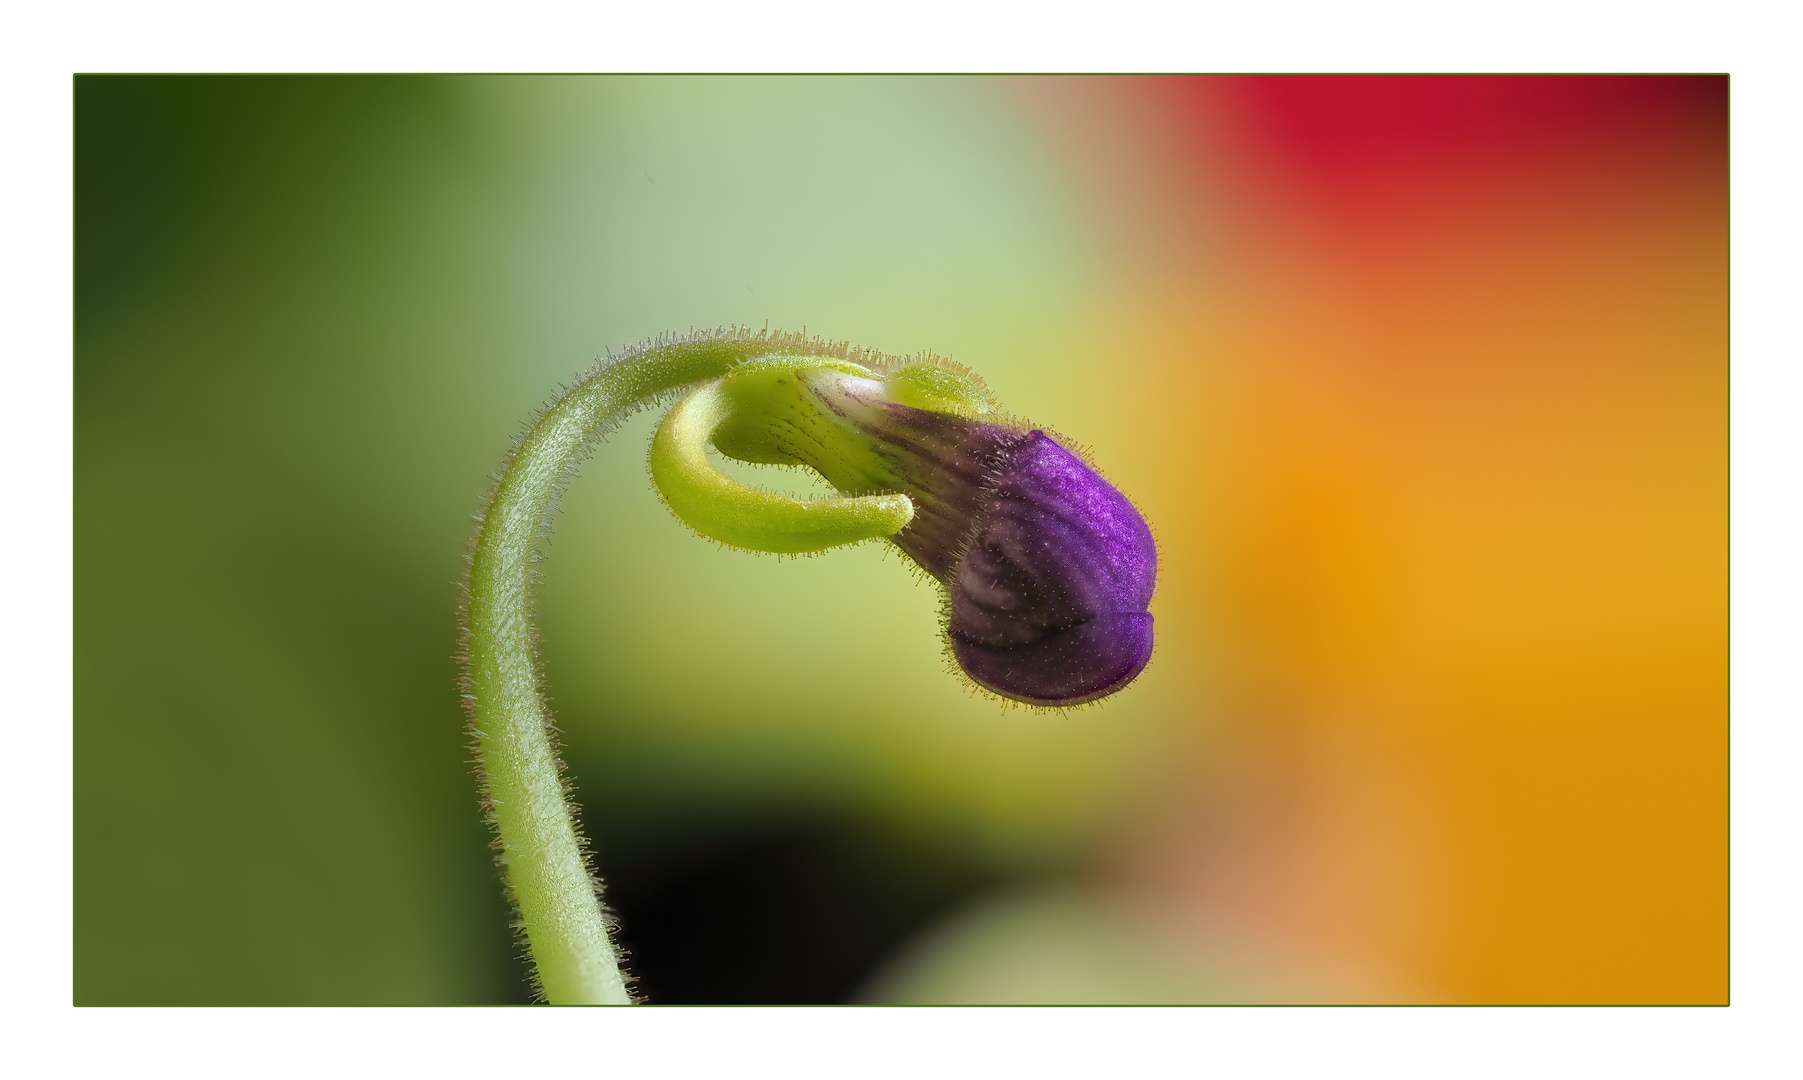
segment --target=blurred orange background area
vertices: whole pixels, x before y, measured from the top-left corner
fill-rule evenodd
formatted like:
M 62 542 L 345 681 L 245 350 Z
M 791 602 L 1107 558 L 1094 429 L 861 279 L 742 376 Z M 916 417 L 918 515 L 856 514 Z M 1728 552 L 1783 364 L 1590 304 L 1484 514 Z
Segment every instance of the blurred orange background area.
M 1725 1002 L 1727 993 L 1727 263 L 1725 80 L 1708 78 L 1272 78 L 1138 82 L 1120 88 L 1178 144 L 1141 146 L 1193 176 L 1160 194 L 1217 188 L 1231 217 L 1207 222 L 1172 208 L 1171 227 L 1122 257 L 1115 337 L 1159 389 L 1136 422 L 1158 433 L 1146 464 L 1188 477 L 1151 505 L 1166 568 L 1161 619 L 1195 611 L 1197 642 L 1165 645 L 1164 662 L 1213 665 L 1223 710 L 1186 797 L 1153 815 L 1111 872 L 1126 892 L 1164 904 L 1177 922 L 1230 927 L 1348 977 L 1340 997 L 1473 1002 Z M 1114 162 L 1091 191 L 1109 199 L 1141 169 Z M 1130 278 L 1143 265 L 1159 266 L 1158 280 Z

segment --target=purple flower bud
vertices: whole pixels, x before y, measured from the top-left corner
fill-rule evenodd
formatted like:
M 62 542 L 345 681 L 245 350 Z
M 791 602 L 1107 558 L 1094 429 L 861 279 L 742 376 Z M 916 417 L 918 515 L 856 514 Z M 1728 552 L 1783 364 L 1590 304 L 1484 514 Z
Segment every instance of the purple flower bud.
M 955 659 L 972 680 L 1005 697 L 1037 705 L 1066 706 L 1092 701 L 1124 687 L 1146 666 L 1152 651 L 1152 616 L 1146 611 L 1156 583 L 1156 550 L 1148 527 L 1131 503 L 1076 456 L 1043 433 L 912 407 L 889 400 L 873 380 L 828 376 L 810 384 L 819 403 L 862 434 L 880 467 L 872 476 L 828 478 L 845 490 L 899 490 L 914 499 L 916 517 L 892 540 L 949 590 L 947 633 Z
M 1146 611 L 1155 585 L 1156 553 L 1148 527 L 1132 505 L 1087 465 L 1039 431 L 1031 431 L 1013 449 L 987 489 L 975 531 L 951 581 L 949 635 L 958 664 L 977 682 L 1008 697 L 1042 705 L 1072 705 L 1099 698 L 1125 686 L 1144 668 L 1152 652 L 1152 616 Z

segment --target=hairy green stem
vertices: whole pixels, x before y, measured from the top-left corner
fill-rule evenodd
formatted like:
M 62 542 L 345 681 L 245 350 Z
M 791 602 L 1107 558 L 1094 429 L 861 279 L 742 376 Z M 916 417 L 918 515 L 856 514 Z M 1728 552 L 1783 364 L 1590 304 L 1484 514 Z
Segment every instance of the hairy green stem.
M 488 497 L 470 558 L 464 605 L 464 695 L 475 742 L 485 810 L 495 832 L 498 857 L 535 968 L 539 991 L 552 1004 L 625 1004 L 630 1002 L 584 845 L 570 805 L 541 688 L 544 682 L 535 648 L 534 565 L 543 554 L 561 489 L 601 437 L 632 413 L 696 382 L 721 376 L 747 360 L 774 354 L 840 351 L 793 335 L 728 333 L 659 342 L 597 367 L 549 404 L 514 449 Z

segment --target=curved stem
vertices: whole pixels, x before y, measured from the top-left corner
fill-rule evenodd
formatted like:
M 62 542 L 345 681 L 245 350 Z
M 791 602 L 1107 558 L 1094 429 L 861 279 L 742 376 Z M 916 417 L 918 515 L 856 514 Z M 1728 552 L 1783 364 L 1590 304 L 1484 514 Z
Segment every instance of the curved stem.
M 685 386 L 722 375 L 747 359 L 789 352 L 842 351 L 795 336 L 733 333 L 662 342 L 597 367 L 550 404 L 516 446 L 489 495 L 471 555 L 464 602 L 464 696 L 476 747 L 485 811 L 496 833 L 497 855 L 546 1000 L 554 1004 L 627 1004 L 630 1000 L 599 900 L 599 891 L 570 807 L 541 690 L 543 680 L 535 649 L 534 564 L 542 555 L 562 487 L 603 434 L 633 412 Z

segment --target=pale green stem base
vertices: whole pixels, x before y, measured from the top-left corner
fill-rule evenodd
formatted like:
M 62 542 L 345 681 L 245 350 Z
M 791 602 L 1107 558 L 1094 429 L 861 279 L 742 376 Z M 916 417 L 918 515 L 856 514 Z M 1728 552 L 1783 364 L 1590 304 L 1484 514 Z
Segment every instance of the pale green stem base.
M 631 1002 L 600 905 L 598 891 L 569 806 L 540 690 L 543 680 L 535 651 L 533 569 L 548 536 L 560 489 L 602 435 L 629 414 L 685 386 L 720 376 L 748 359 L 785 353 L 822 352 L 822 344 L 790 336 L 736 334 L 656 344 L 595 369 L 549 405 L 516 447 L 490 495 L 472 553 L 466 595 L 465 695 L 478 750 L 485 804 L 498 837 L 499 856 L 545 999 L 554 1004 L 626 1004 Z

